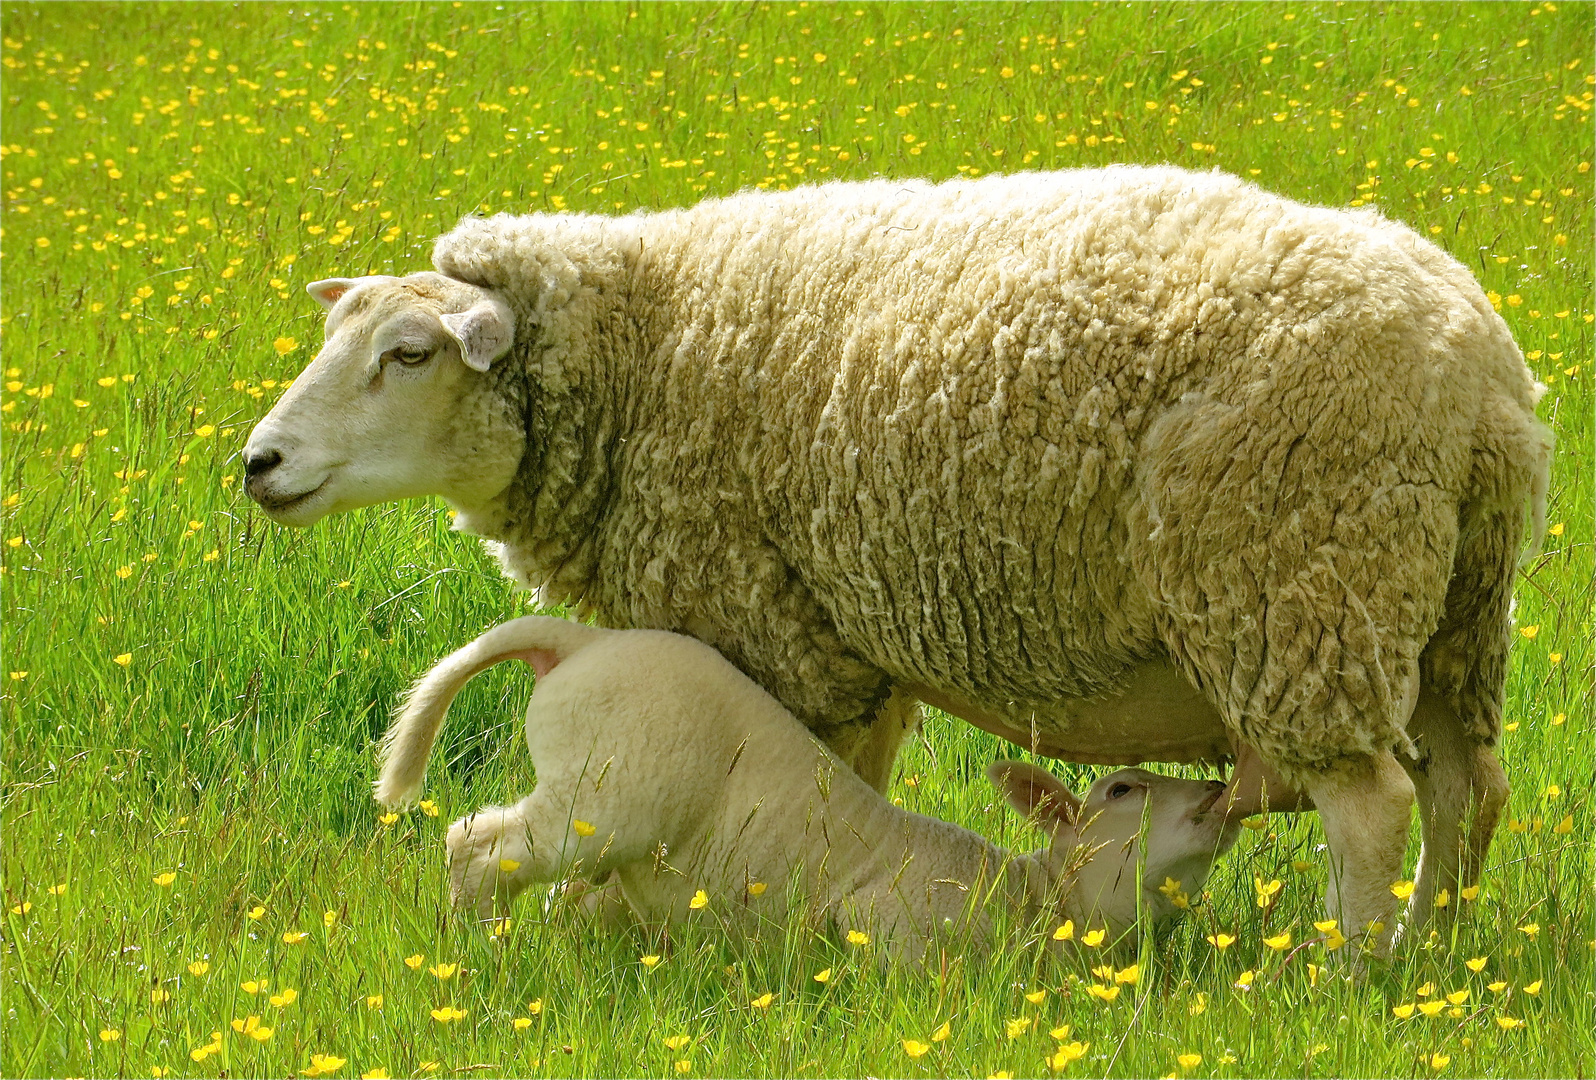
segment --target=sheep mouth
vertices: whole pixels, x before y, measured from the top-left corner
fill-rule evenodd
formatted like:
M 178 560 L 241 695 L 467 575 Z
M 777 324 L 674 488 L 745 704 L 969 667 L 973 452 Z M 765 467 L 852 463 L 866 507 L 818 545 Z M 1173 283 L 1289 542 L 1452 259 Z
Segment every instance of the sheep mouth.
M 1216 790 L 1201 802 L 1192 814 L 1194 821 L 1202 821 L 1207 815 L 1213 811 L 1219 800 L 1227 794 L 1228 787 Z
M 258 503 L 269 515 L 276 516 L 289 513 L 307 504 L 325 489 L 332 477 L 328 476 L 314 488 L 296 495 L 284 497 L 266 493 L 251 493 Z

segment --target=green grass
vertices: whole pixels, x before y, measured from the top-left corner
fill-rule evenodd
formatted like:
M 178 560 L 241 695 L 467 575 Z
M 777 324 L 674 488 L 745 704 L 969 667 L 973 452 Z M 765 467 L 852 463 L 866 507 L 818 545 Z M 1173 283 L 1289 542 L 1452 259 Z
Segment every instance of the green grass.
M 1091 1047 L 1066 1075 L 1589 1075 L 1593 1067 L 1591 742 L 1592 246 L 1590 4 L 1505 5 L 581 5 L 5 5 L 3 27 L 3 557 L 2 1075 L 287 1075 L 333 1054 L 340 1074 L 488 1073 L 691 1075 L 1045 1074 L 1057 1025 Z M 442 826 L 460 812 L 525 791 L 531 780 L 517 725 L 530 683 L 506 672 L 471 685 L 439 747 L 431 793 L 442 813 L 382 824 L 369 797 L 372 743 L 405 681 L 480 630 L 525 609 L 474 543 L 451 534 L 438 504 L 374 507 L 298 533 L 271 526 L 239 492 L 237 453 L 251 425 L 313 353 L 321 318 L 301 287 L 317 277 L 424 268 L 432 236 L 471 210 L 558 208 L 597 212 L 673 206 L 753 185 L 1095 165 L 1119 160 L 1225 168 L 1294 197 L 1338 205 L 1374 203 L 1434 238 L 1479 274 L 1550 392 L 1540 407 L 1559 435 L 1547 548 L 1520 580 L 1515 648 L 1503 755 L 1515 792 L 1480 895 L 1446 935 L 1410 943 L 1359 982 L 1310 973 L 1322 946 L 1276 955 L 1259 942 L 1266 930 L 1312 942 L 1325 869 L 1312 816 L 1245 833 L 1192 919 L 1165 940 L 1136 942 L 1143 975 L 1110 1005 L 1084 993 L 1092 956 L 1050 967 L 1021 933 L 993 960 L 922 972 L 877 972 L 859 952 L 794 931 L 744 949 L 709 931 L 684 934 L 653 971 L 641 935 L 600 933 L 526 897 L 502 942 L 462 926 L 445 912 Z M 963 724 L 933 716 L 892 789 L 907 804 L 1018 843 L 1035 843 L 993 806 L 980 769 L 1009 748 Z M 1458 1015 L 1395 1017 L 1426 986 L 1471 992 Z M 901 1047 L 951 1019 L 951 1036 L 914 1060 Z M 240 987 L 260 977 L 299 996 L 281 1007 Z M 1271 909 L 1253 903 L 1254 876 L 1285 883 Z M 260 1043 L 229 1027 L 253 1014 L 274 1032 Z M 1220 928 L 1240 937 L 1221 954 L 1204 939 Z M 425 969 L 440 960 L 465 966 L 445 982 Z M 429 1014 L 447 1004 L 467 1013 L 447 1024 Z

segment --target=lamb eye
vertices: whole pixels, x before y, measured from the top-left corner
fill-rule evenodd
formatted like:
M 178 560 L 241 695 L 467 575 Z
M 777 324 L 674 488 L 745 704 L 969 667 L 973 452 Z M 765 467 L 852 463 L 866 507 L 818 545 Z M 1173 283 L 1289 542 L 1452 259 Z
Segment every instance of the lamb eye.
M 393 349 L 384 354 L 384 360 L 395 360 L 401 363 L 412 366 L 425 362 L 432 353 L 428 350 L 416 347 L 406 346 Z
M 1111 787 L 1108 793 L 1108 798 L 1113 799 L 1118 799 L 1129 793 L 1132 789 L 1131 785 L 1122 782 L 1116 784 Z

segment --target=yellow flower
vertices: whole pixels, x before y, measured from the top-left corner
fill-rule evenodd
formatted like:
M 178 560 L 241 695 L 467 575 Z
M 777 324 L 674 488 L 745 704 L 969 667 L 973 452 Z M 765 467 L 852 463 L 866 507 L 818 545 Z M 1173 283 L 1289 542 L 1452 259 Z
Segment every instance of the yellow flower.
M 813 976 L 814 981 L 823 984 L 828 983 L 832 975 L 832 969 L 827 967 Z
M 1033 1005 L 1040 1005 L 1046 997 L 1046 990 L 1044 989 L 1023 994 L 1024 998 Z
M 279 355 L 286 355 L 296 349 L 298 344 L 295 339 L 287 337 L 280 337 L 275 339 L 273 344 L 276 351 Z
M 1400 900 L 1407 900 L 1412 894 L 1416 884 L 1412 881 L 1397 881 L 1390 886 L 1390 890 L 1394 896 Z
M 678 1059 L 674 1064 L 675 1071 L 680 1075 L 687 1075 L 691 1070 L 691 1061 L 686 1059 Z
M 1435 896 L 1433 903 L 1436 908 L 1444 908 L 1448 906 L 1450 901 L 1450 890 L 1442 888 Z
M 911 1039 L 902 1039 L 901 1043 L 906 1054 L 912 1059 L 917 1059 L 925 1055 L 931 1049 L 930 1044 L 916 1041 Z
M 1133 964 L 1114 973 L 1113 977 L 1115 984 L 1135 985 L 1139 979 L 1139 964 Z
M 194 430 L 194 435 L 201 438 L 207 438 L 214 434 L 216 429 L 214 425 L 210 424 L 204 424 Z
M 257 980 L 245 981 L 240 984 L 241 988 L 244 992 L 252 995 L 264 992 L 268 986 L 268 980 L 262 979 Z
M 384 1007 L 384 996 L 380 994 L 366 996 L 365 1002 L 369 1009 L 380 1010 Z
M 935 1030 L 930 1037 L 932 1042 L 940 1042 L 945 1041 L 951 1036 L 951 1020 L 946 1021 Z
M 378 821 L 385 826 L 390 826 L 399 820 L 399 815 L 395 812 L 388 812 L 379 816 Z
M 1538 979 L 1531 983 L 1525 984 L 1522 988 L 1523 992 L 1532 996 L 1538 995 L 1542 988 L 1543 980 Z
M 495 921 L 492 926 L 489 932 L 491 937 L 495 939 L 501 939 L 509 933 L 513 924 L 513 918 L 506 916 Z
M 126 667 L 130 665 L 132 661 L 132 653 L 125 653 L 119 654 L 113 658 L 114 662 L 120 666 Z
M 1494 993 L 1499 994 L 1505 990 L 1508 985 L 1506 981 L 1502 980 L 1498 980 L 1488 984 L 1486 987 Z
M 1453 1005 L 1462 1005 L 1470 998 L 1470 990 L 1465 988 L 1446 994 L 1446 1000 Z
M 692 1041 L 692 1037 L 686 1034 L 679 1034 L 667 1037 L 662 1041 L 669 1051 L 675 1052 L 679 1051 Z
M 447 980 L 455 974 L 459 966 L 458 964 L 451 964 L 439 963 L 428 968 L 428 971 L 440 980 Z
M 276 1007 L 283 1007 L 292 1003 L 298 998 L 297 990 L 290 988 L 285 988 L 279 994 L 271 995 L 269 999 L 271 1004 Z
M 1415 1003 L 1406 1003 L 1392 1008 L 1392 1013 L 1400 1019 L 1407 1019 L 1412 1016 L 1416 1008 Z
M 1519 629 L 1520 634 L 1527 640 L 1534 640 L 1537 636 L 1540 628 L 1538 624 L 1536 625 L 1524 626 Z
M 155 987 L 150 992 L 150 999 L 152 1004 L 162 1004 L 170 1000 L 170 993 L 166 989 L 159 987 Z
M 1194 1017 L 1203 1014 L 1206 1010 L 1208 1002 L 1208 995 L 1204 992 L 1199 992 L 1194 995 L 1192 1000 L 1188 1007 L 1188 1014 Z
M 270 1039 L 274 1031 L 273 1028 L 260 1026 L 260 1017 L 251 1014 L 246 1020 L 232 1019 L 231 1024 L 234 1031 L 246 1035 L 255 1041 L 262 1043 Z
M 1072 920 L 1067 920 L 1055 930 L 1052 935 L 1053 939 L 1057 941 L 1064 941 L 1073 939 L 1075 928 Z
M 512 1022 L 514 1030 L 518 1031 L 523 1031 L 530 1027 L 533 1021 L 528 1017 L 515 1017 Z
M 1176 1060 L 1181 1069 L 1188 1071 L 1197 1067 L 1202 1061 L 1202 1055 L 1193 1052 L 1189 1052 L 1178 1055 Z
M 1561 835 L 1567 835 L 1572 831 L 1573 825 L 1573 815 L 1568 815 L 1554 826 L 1552 831 L 1556 834 Z
M 1088 987 L 1088 994 L 1107 1003 L 1112 1003 L 1120 994 L 1121 988 L 1117 986 L 1107 987 L 1094 983 Z
M 311 1065 L 303 1070 L 304 1075 L 313 1077 L 327 1074 L 335 1071 L 343 1066 L 347 1059 L 334 1056 L 334 1055 L 311 1054 Z
M 404 963 L 413 970 L 419 970 L 423 963 L 425 958 L 423 954 L 417 954 L 404 958 Z
M 1273 951 L 1281 951 L 1289 947 L 1291 943 L 1291 935 L 1289 931 L 1284 931 L 1279 934 L 1269 937 L 1262 938 L 1264 944 Z
M 1253 970 L 1249 969 L 1241 973 L 1233 984 L 1233 988 L 1244 991 L 1251 991 L 1257 973 Z
M 860 946 L 868 944 L 870 939 L 866 933 L 858 930 L 849 930 L 846 936 L 846 940 L 853 945 Z
M 1012 1040 L 1024 1035 L 1031 1027 L 1033 1023 L 1033 1018 L 1023 1016 L 1005 1021 L 1005 1029 L 1007 1037 Z
M 1427 1017 L 1432 1018 L 1438 1015 L 1445 1007 L 1445 1002 L 1438 1000 L 1418 1003 L 1418 1009 L 1420 1013 Z
M 1464 965 L 1472 972 L 1479 973 L 1487 963 L 1487 957 L 1476 957 L 1465 960 Z
M 1472 886 L 1466 887 L 1461 889 L 1459 894 L 1463 900 L 1471 902 L 1477 899 L 1480 892 L 1481 886 L 1477 884 Z
M 703 889 L 697 890 L 689 902 L 689 908 L 695 910 L 701 909 L 707 906 L 709 901 L 707 894 Z
M 1266 907 L 1270 899 L 1280 891 L 1282 884 L 1279 879 L 1274 879 L 1267 883 L 1263 882 L 1262 878 L 1255 875 L 1255 899 L 1258 907 Z
M 1231 946 L 1238 938 L 1234 935 L 1221 932 L 1215 934 L 1206 936 L 1206 940 L 1220 951 L 1224 950 Z
M 20 904 L 14 905 L 10 909 L 11 913 L 15 915 L 25 915 L 30 912 L 33 906 L 32 901 L 26 901 Z
M 383 1067 L 377 1067 L 360 1074 L 361 1080 L 389 1080 L 389 1075 Z
M 573 821 L 573 828 L 579 837 L 590 837 L 594 835 L 596 830 L 592 824 L 578 819 Z
M 774 999 L 774 994 L 769 991 L 749 1001 L 753 1008 L 762 1010 L 768 1009 Z
M 1091 1044 L 1075 1041 L 1060 1045 L 1055 1053 L 1046 1059 L 1050 1069 L 1058 1071 L 1063 1069 L 1086 1054 Z
M 322 920 L 325 928 L 330 929 L 336 924 L 338 917 L 337 913 L 328 909 L 323 915 Z
M 265 906 L 256 905 L 247 912 L 247 917 L 253 920 L 260 920 L 266 912 Z
M 1540 928 L 1537 923 L 1532 922 L 1516 928 L 1520 931 L 1532 939 L 1538 934 Z
M 99 1033 L 99 1037 L 101 1041 L 107 1043 L 121 1040 L 122 1033 L 120 1029 L 101 1029 Z
M 1089 947 L 1095 948 L 1101 946 L 1106 938 L 1106 928 L 1101 928 L 1084 933 L 1082 939 L 1083 943 Z
M 161 887 L 168 887 L 174 883 L 177 876 L 175 872 L 168 871 L 155 875 L 153 879 L 154 883 Z
M 1511 1031 L 1517 1028 L 1525 1026 L 1525 1021 L 1509 1016 L 1503 1015 L 1495 1018 L 1496 1024 L 1504 1031 Z
M 767 885 L 762 882 L 753 882 L 748 885 L 747 890 L 748 894 L 752 897 L 757 898 L 763 895 L 767 889 Z
M 306 940 L 309 936 L 308 932 L 301 931 L 283 932 L 282 940 L 284 944 L 299 944 Z
M 190 963 L 187 967 L 192 976 L 199 977 L 205 975 L 210 968 L 210 964 L 206 961 L 201 960 Z
M 541 1014 L 544 1008 L 544 1004 L 543 999 L 539 998 L 529 1002 L 527 1007 L 528 1011 L 531 1015 L 537 1015 Z
M 1438 1070 L 1444 1069 L 1450 1062 L 1450 1056 L 1436 1052 L 1431 1056 L 1429 1064 L 1433 1069 Z
M 426 815 L 430 817 L 437 817 L 440 811 L 436 803 L 432 800 L 420 800 L 417 807 Z M 347 585 L 347 582 L 340 582 L 341 586 Z
M 466 1011 L 456 1009 L 451 1006 L 446 1006 L 441 1009 L 431 1009 L 431 1016 L 440 1023 L 449 1023 L 463 1018 L 467 1015 Z

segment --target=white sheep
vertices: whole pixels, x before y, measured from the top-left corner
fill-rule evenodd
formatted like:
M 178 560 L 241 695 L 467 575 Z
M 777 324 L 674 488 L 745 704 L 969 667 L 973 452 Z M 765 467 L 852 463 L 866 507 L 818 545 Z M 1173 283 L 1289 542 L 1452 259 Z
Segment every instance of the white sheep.
M 1046 849 L 1014 856 L 968 830 L 897 807 L 859 778 L 776 701 L 707 645 L 679 634 L 601 629 L 530 615 L 496 627 L 441 661 L 415 685 L 385 739 L 376 797 L 390 807 L 409 805 L 420 794 L 427 758 L 450 703 L 466 681 L 495 663 L 519 658 L 538 674 L 524 729 L 538 779 L 535 791 L 512 807 L 488 807 L 455 822 L 448 833 L 452 901 L 487 919 L 533 882 L 615 877 L 636 916 L 657 927 L 688 918 L 695 905 L 731 924 L 785 923 L 789 915 L 871 936 L 892 956 L 917 959 L 931 940 L 983 947 L 991 942 L 990 913 L 1000 907 L 1021 925 L 1046 916 L 1048 931 L 1065 921 L 1122 932 L 1141 918 L 1155 922 L 1178 915 L 1172 879 L 1195 894 L 1240 828 L 1217 804 L 1224 786 L 1125 769 L 1101 778 L 1081 801 L 1044 769 L 1020 762 L 997 762 L 987 773 L 1013 806 L 1037 818 L 1050 834 Z
M 306 526 L 330 511 L 401 497 L 441 493 L 519 581 L 593 610 L 606 625 L 683 631 L 708 642 L 777 698 L 879 790 L 920 700 L 1050 756 L 1102 764 L 1235 760 L 1234 810 L 1317 807 L 1330 844 L 1329 909 L 1346 933 L 1388 939 L 1415 792 L 1425 839 L 1410 913 L 1426 917 L 1438 892 L 1474 880 L 1508 789 L 1493 748 L 1500 731 L 1512 580 L 1528 505 L 1541 529 L 1550 441 L 1532 413 L 1537 389 L 1507 329 L 1465 268 L 1411 230 L 1378 215 L 1301 205 L 1224 174 L 1120 167 L 946 182 L 881 181 L 740 194 L 683 209 L 614 218 L 568 214 L 467 219 L 437 242 L 437 274 L 317 282 L 310 290 L 329 309 L 327 346 L 250 437 L 247 488 L 277 521 Z

